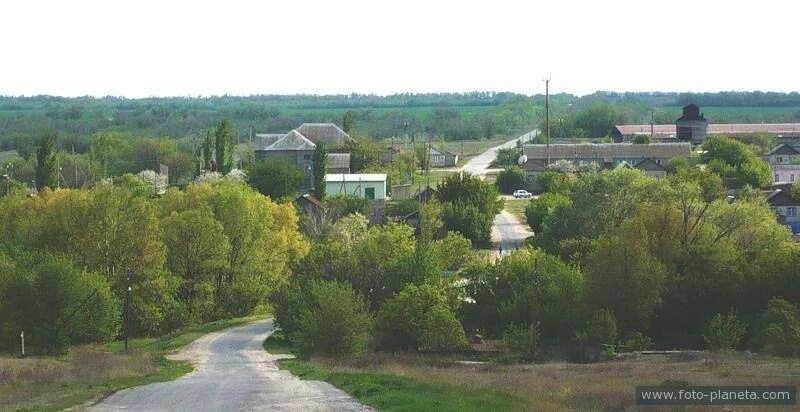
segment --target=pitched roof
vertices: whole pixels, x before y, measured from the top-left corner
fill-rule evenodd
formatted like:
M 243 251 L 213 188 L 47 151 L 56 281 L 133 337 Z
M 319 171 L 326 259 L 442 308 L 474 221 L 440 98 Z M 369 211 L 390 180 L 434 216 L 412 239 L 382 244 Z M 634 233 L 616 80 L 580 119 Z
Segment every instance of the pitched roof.
M 767 153 L 766 156 L 775 155 L 796 155 L 800 154 L 800 152 L 790 145 L 786 144 L 780 144 L 774 148 Z
M 353 140 L 350 136 L 333 123 L 304 123 L 295 130 L 315 143 L 323 142 L 327 147 L 336 147 L 341 146 L 348 142 Z
M 687 142 L 679 143 L 657 143 L 643 144 L 621 143 L 586 144 L 550 144 L 550 160 L 565 159 L 594 159 L 637 158 L 658 158 L 689 157 L 691 153 L 691 144 Z M 547 145 L 534 144 L 524 146 L 524 153 L 530 159 L 547 159 Z
M 768 203 L 772 206 L 800 206 L 800 202 L 794 199 L 788 191 L 780 189 L 774 189 L 776 190 L 766 192 L 766 198 Z
M 385 182 L 387 178 L 387 174 L 325 174 L 325 182 Z
M 665 167 L 657 163 L 653 159 L 647 158 L 636 164 L 637 165 L 633 168 L 645 171 L 666 171 Z
M 254 144 L 255 150 L 264 150 L 271 145 L 281 138 L 285 136 L 285 134 L 255 134 L 254 139 Z
M 267 147 L 260 150 L 271 151 L 311 151 L 315 150 L 316 146 L 313 142 L 308 139 L 301 134 L 294 130 L 288 133 Z
M 326 160 L 326 167 L 330 169 L 340 169 L 345 168 L 349 169 L 350 167 L 351 153 L 328 153 Z
M 708 124 L 707 130 L 707 134 L 714 135 L 738 135 L 763 132 L 779 135 L 796 136 L 800 135 L 800 123 L 781 123 L 759 124 L 737 124 Z M 640 124 L 638 125 L 616 125 L 615 127 L 620 135 L 636 135 L 640 134 L 651 135 L 651 124 Z M 657 135 L 676 135 L 677 129 L 675 124 L 659 124 L 653 126 L 653 132 Z

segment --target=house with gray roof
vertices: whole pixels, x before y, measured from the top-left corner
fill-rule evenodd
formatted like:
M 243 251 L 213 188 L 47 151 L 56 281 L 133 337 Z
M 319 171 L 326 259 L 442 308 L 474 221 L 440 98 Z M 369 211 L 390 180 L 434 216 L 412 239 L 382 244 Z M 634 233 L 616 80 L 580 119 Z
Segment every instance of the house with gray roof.
M 315 143 L 324 143 L 327 149 L 329 150 L 342 147 L 349 142 L 355 141 L 349 135 L 333 123 L 304 123 L 295 130 L 310 140 Z
M 795 199 L 791 194 L 791 185 L 784 185 L 778 188 L 764 192 L 768 204 L 775 210 L 779 222 L 790 227 L 793 233 L 800 233 L 800 202 Z
M 800 151 L 788 144 L 781 143 L 764 155 L 766 161 L 771 165 L 796 163 L 800 161 Z
M 293 130 L 278 139 L 272 143 L 265 147 L 256 147 L 255 152 L 256 160 L 265 160 L 277 158 L 281 158 L 295 165 L 302 171 L 304 178 L 300 190 L 309 190 L 313 185 L 313 155 L 317 146 L 313 142 L 295 130 Z

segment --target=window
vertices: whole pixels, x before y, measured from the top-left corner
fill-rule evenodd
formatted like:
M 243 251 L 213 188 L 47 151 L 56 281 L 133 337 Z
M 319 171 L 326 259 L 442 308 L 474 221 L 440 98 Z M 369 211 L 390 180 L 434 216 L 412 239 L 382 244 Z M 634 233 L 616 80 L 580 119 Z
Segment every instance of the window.
M 790 174 L 790 182 L 794 182 L 795 180 L 795 176 L 794 174 Z
M 375 188 L 371 187 L 368 187 L 364 189 L 364 195 L 366 199 L 370 200 L 374 200 L 375 198 Z
M 777 156 L 777 162 L 779 163 L 783 163 L 783 157 L 779 156 L 778 158 Z
M 312 156 L 313 155 L 307 154 L 306 153 L 303 157 L 304 160 L 311 160 Z
M 780 177 L 779 174 L 776 173 L 774 176 L 774 182 L 778 182 L 780 181 Z
M 787 210 L 787 217 L 796 217 L 796 207 L 788 207 Z

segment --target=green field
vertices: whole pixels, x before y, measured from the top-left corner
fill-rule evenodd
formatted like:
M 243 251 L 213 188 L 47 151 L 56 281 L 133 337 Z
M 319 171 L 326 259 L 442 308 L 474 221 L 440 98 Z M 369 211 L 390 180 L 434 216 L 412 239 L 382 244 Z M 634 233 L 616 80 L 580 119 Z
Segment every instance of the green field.
M 66 355 L 59 357 L 31 357 L 22 359 L 13 357 L 0 357 L 0 410 L 52 411 L 61 410 L 125 388 L 175 379 L 193 370 L 189 362 L 168 360 L 165 355 L 190 343 L 201 336 L 214 331 L 240 325 L 264 317 L 263 316 L 222 320 L 187 328 L 159 338 L 132 339 L 129 343 L 129 351 L 125 352 L 123 342 L 114 342 L 104 345 L 90 345 L 74 347 Z
M 793 122 L 800 121 L 800 107 L 739 107 L 701 106 L 701 111 L 710 122 L 715 123 L 770 123 Z M 666 106 L 660 108 L 676 119 L 681 116 L 681 112 L 682 108 L 678 106 Z

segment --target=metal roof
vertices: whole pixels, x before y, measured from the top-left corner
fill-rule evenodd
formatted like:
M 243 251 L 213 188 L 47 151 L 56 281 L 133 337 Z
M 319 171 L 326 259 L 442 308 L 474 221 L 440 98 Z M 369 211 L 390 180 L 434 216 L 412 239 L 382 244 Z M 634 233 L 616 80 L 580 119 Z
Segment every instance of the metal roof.
M 330 169 L 338 169 L 345 168 L 350 169 L 351 153 L 328 153 L 326 160 L 326 167 Z
M 642 158 L 658 158 L 689 157 L 691 153 L 691 144 L 686 142 L 678 143 L 657 143 L 643 144 L 621 143 L 585 144 L 550 144 L 550 160 L 567 159 L 589 159 Z M 524 145 L 524 153 L 530 159 L 547 159 L 547 144 Z
M 353 140 L 350 136 L 333 123 L 304 123 L 295 130 L 307 138 L 316 143 L 322 142 L 329 147 L 334 147 L 341 146 L 348 142 Z
M 385 182 L 387 178 L 387 174 L 325 174 L 325 182 Z
M 800 135 L 800 123 L 766 123 L 762 124 L 709 124 L 707 128 L 707 133 L 713 135 L 724 135 L 728 134 L 732 135 L 765 132 L 779 135 L 783 134 L 792 135 Z M 615 127 L 621 135 L 651 134 L 651 125 L 647 124 L 641 124 L 639 125 L 616 125 Z M 675 124 L 659 124 L 653 126 L 653 132 L 658 135 L 673 135 L 677 133 L 677 129 Z
M 296 131 L 292 130 L 272 144 L 261 150 L 268 151 L 311 151 L 315 150 L 316 146 L 314 143 Z

